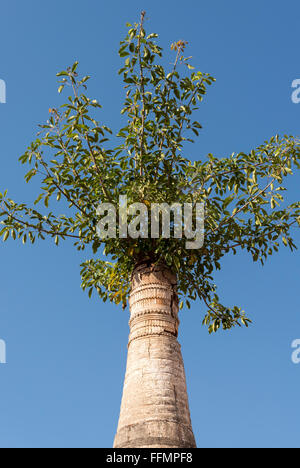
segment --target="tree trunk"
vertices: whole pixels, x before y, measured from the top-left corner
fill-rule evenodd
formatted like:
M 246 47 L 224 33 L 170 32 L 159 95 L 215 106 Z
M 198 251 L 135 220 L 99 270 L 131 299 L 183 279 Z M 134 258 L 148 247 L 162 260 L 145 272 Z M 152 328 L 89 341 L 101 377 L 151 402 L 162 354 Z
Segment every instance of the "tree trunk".
M 191 448 L 196 446 L 191 424 L 184 367 L 180 347 L 177 339 L 179 322 L 178 317 L 178 303 L 176 277 L 164 266 L 151 266 L 143 264 L 135 269 L 132 279 L 132 288 L 129 301 L 131 316 L 127 366 L 119 422 L 114 444 L 114 448 Z

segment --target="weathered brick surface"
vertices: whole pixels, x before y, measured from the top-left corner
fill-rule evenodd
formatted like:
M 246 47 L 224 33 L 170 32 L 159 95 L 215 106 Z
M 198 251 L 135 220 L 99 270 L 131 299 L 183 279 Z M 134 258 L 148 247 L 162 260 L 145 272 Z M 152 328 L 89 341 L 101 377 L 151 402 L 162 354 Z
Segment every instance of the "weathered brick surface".
M 165 267 L 157 267 L 153 268 L 142 265 L 135 272 L 132 279 L 132 291 L 130 297 L 130 307 L 131 311 L 127 366 L 118 428 L 113 447 L 129 447 L 183 448 L 196 447 L 191 424 L 186 385 L 185 372 L 180 347 L 177 338 L 179 321 L 178 316 L 178 301 L 176 291 L 176 279 Z

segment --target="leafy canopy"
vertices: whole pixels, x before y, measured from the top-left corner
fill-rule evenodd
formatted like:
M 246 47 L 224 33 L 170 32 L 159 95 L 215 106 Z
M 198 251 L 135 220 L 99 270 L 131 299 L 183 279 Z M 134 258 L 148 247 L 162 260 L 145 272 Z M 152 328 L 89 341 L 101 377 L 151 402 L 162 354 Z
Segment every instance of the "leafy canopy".
M 63 240 L 72 239 L 78 250 L 83 250 L 91 243 L 95 257 L 83 263 L 81 272 L 83 289 L 88 289 L 90 296 L 94 288 L 102 299 L 126 306 L 132 271 L 137 263 L 146 259 L 166 264 L 178 274 L 178 292 L 190 308 L 190 301 L 200 298 L 208 308 L 203 321 L 211 332 L 243 324 L 247 326 L 250 321 L 239 307 L 228 308 L 221 303 L 216 293 L 213 273 L 221 268 L 221 260 L 228 253 L 246 250 L 254 260 L 263 262 L 279 248 L 281 243 L 293 250 L 296 246 L 293 237 L 293 227 L 300 227 L 300 202 L 283 207 L 286 180 L 300 165 L 300 148 L 298 139 L 286 136 L 282 138 L 275 136 L 248 154 L 240 153 L 219 159 L 210 154 L 203 160 L 192 162 L 184 156 L 186 144 L 199 136 L 201 125 L 194 116 L 214 80 L 212 76 L 195 70 L 185 52 L 187 43 L 181 40 L 173 44 L 174 62 L 169 71 L 164 65 L 161 48 L 157 43 L 157 35 L 145 33 L 143 11 L 140 24 L 128 25 L 128 32 L 118 52 L 124 63 L 119 73 L 123 78 L 126 94 L 124 107 L 120 113 L 127 115 L 127 124 L 116 134 L 119 144 L 115 147 L 110 141 L 112 131 L 95 119 L 101 104 L 85 95 L 89 75 L 81 78 L 77 74 L 78 63 L 59 73 L 59 94 L 66 88 L 72 93 L 58 109 L 50 109 L 50 118 L 20 160 L 32 166 L 25 178 L 28 183 L 34 175 L 41 179 L 41 190 L 32 207 L 16 203 L 5 194 L 0 194 L 1 235 L 5 242 L 9 237 L 22 239 L 23 243 L 52 236 L 56 244 Z M 206 208 L 205 231 L 205 244 L 201 250 L 186 250 L 185 239 L 99 239 L 96 232 L 97 217 L 96 210 L 100 202 L 117 203 L 120 195 L 127 195 L 128 203 L 139 202 L 195 203 L 204 201 Z M 43 203 L 47 210 L 54 196 L 58 202 L 65 199 L 66 215 L 37 211 L 36 205 Z M 109 261 L 100 260 L 102 248 Z

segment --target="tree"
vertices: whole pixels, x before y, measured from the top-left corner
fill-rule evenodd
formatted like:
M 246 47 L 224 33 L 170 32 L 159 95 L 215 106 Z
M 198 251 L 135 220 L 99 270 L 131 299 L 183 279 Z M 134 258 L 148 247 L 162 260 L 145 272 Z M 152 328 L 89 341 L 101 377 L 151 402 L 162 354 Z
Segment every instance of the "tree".
M 300 141 L 292 136 L 274 137 L 249 153 L 240 153 L 216 159 L 211 153 L 203 160 L 193 162 L 184 156 L 186 145 L 199 136 L 202 126 L 194 117 L 214 79 L 211 75 L 195 71 L 190 58 L 185 56 L 186 42 L 181 40 L 171 45 L 175 55 L 173 66 L 168 71 L 163 63 L 162 49 L 157 43 L 157 35 L 144 32 L 144 11 L 139 24 L 128 25 L 128 33 L 121 45 L 119 54 L 125 61 L 119 72 L 122 76 L 126 92 L 125 103 L 121 113 L 127 115 L 127 124 L 116 134 L 120 142 L 117 146 L 110 144 L 111 129 L 96 120 L 96 113 L 101 107 L 98 101 L 90 99 L 85 93 L 89 76 L 80 78 L 77 71 L 78 63 L 59 73 L 59 94 L 66 88 L 73 92 L 62 106 L 50 110 L 50 118 L 20 160 L 24 164 L 32 165 L 25 178 L 28 183 L 34 176 L 41 177 L 41 190 L 32 207 L 13 202 L 6 194 L 0 194 L 2 226 L 0 233 L 4 241 L 10 236 L 34 243 L 36 239 L 53 238 L 57 246 L 62 240 L 72 239 L 77 250 L 83 250 L 91 243 L 95 257 L 81 264 L 82 287 L 91 295 L 94 289 L 103 300 L 126 306 L 130 290 L 132 274 L 141 265 L 162 265 L 176 276 L 181 308 L 198 298 L 205 303 L 207 311 L 202 320 L 212 334 L 221 327 L 227 331 L 235 326 L 248 326 L 251 321 L 240 307 L 226 307 L 218 298 L 213 273 L 221 268 L 221 261 L 227 253 L 246 250 L 255 261 L 264 264 L 268 257 L 279 250 L 281 243 L 292 250 L 296 248 L 293 228 L 300 226 L 300 201 L 287 206 L 283 200 L 288 178 L 300 165 Z M 200 250 L 186 249 L 186 238 L 176 239 L 110 238 L 100 239 L 97 233 L 98 216 L 96 212 L 100 202 L 116 204 L 122 195 L 127 195 L 128 203 L 141 202 L 147 205 L 154 203 L 205 203 L 205 244 Z M 57 215 L 52 211 L 45 213 L 36 210 L 36 205 L 43 202 L 47 209 L 54 197 L 67 203 L 67 214 Z M 107 259 L 99 258 L 101 248 Z

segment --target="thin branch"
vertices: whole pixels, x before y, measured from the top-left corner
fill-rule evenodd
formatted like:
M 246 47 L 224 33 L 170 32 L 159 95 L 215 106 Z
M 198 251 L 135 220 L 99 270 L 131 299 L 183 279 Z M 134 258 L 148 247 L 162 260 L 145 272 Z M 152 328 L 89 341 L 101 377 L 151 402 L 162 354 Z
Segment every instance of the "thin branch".
M 175 61 L 173 65 L 171 80 L 169 80 L 169 87 L 166 102 L 169 102 L 169 99 L 171 91 L 171 85 L 173 82 L 173 77 L 176 70 L 182 49 L 183 48 L 179 47 L 178 48 Z M 161 154 L 166 136 L 165 131 L 162 135 L 161 141 L 159 147 L 159 151 Z M 156 168 L 155 175 L 157 177 L 159 166 L 159 162 Z M 167 83 L 167 78 L 166 81 Z
M 93 149 L 90 142 L 89 137 L 87 132 L 84 132 L 84 137 L 87 143 L 89 150 L 94 166 L 95 169 L 99 177 L 99 178 L 101 185 L 102 190 L 107 199 L 111 202 L 112 202 L 112 200 L 107 190 L 103 181 L 102 176 L 100 169 L 97 164 L 97 162 L 95 158 Z M 71 84 L 73 89 L 74 95 L 77 100 L 78 101 L 78 94 L 74 84 L 71 79 Z M 83 126 L 85 126 L 85 123 L 84 116 L 81 115 L 81 121 Z M 77 111 L 78 109 L 78 102 L 77 103 Z
M 72 163 L 72 159 L 71 161 L 69 154 L 65 145 L 62 138 L 60 137 L 59 136 L 58 140 L 63 150 L 70 165 L 71 167 Z M 80 177 L 77 171 L 73 166 L 72 168 L 73 174 L 79 179 Z
M 276 179 L 274 177 L 269 184 L 261 190 L 255 196 L 250 198 L 247 203 L 246 203 L 239 209 L 228 218 L 226 218 L 220 223 L 218 227 L 213 230 L 213 232 L 215 232 L 219 230 L 221 226 L 222 226 L 226 223 L 231 221 L 233 219 L 241 212 L 248 207 L 250 203 L 252 203 L 258 198 L 274 183 Z
M 39 153 L 39 159 L 46 171 L 49 178 L 50 177 L 51 178 L 53 183 L 63 196 L 73 205 L 86 217 L 88 217 L 88 216 L 84 210 L 71 198 L 65 190 L 60 187 L 59 183 L 57 183 L 53 177 L 56 174 L 51 175 L 51 174 L 49 171 L 47 163 L 43 160 L 42 156 Z
M 245 246 L 247 245 L 247 241 L 244 241 L 240 242 L 230 246 L 222 247 L 222 250 L 228 251 L 228 250 L 243 246 L 244 244 Z M 272 234 L 276 233 L 280 230 L 283 231 L 283 226 L 277 225 L 273 230 L 268 232 L 267 234 Z M 291 228 L 293 225 L 297 224 L 297 221 L 293 221 L 292 223 L 288 224 L 287 228 Z M 256 238 L 258 240 L 264 238 L 265 235 L 262 235 Z
M 49 231 L 41 227 L 31 224 L 16 217 L 7 211 L 5 210 L 0 206 L 0 210 L 4 213 L 10 218 L 11 218 L 16 222 L 23 225 L 27 228 L 30 228 L 40 232 L 46 233 L 46 234 L 54 236 L 57 235 L 63 237 L 68 237 L 72 238 L 81 239 L 81 237 L 79 236 L 64 233 Z M 52 229 L 55 229 L 54 225 Z
M 187 116 L 187 112 L 186 110 L 181 118 L 182 119 L 181 122 L 178 133 L 177 138 L 177 143 L 180 143 L 181 141 L 181 137 L 183 129 L 184 121 L 185 123 L 185 117 Z M 196 88 L 192 94 L 192 95 L 188 103 L 187 108 L 189 108 L 199 89 L 203 83 L 204 79 L 203 77 L 200 82 L 196 87 Z M 172 174 L 174 161 L 176 156 L 176 148 L 172 147 L 174 148 L 171 148 L 172 154 L 172 159 L 171 163 L 170 174 Z

